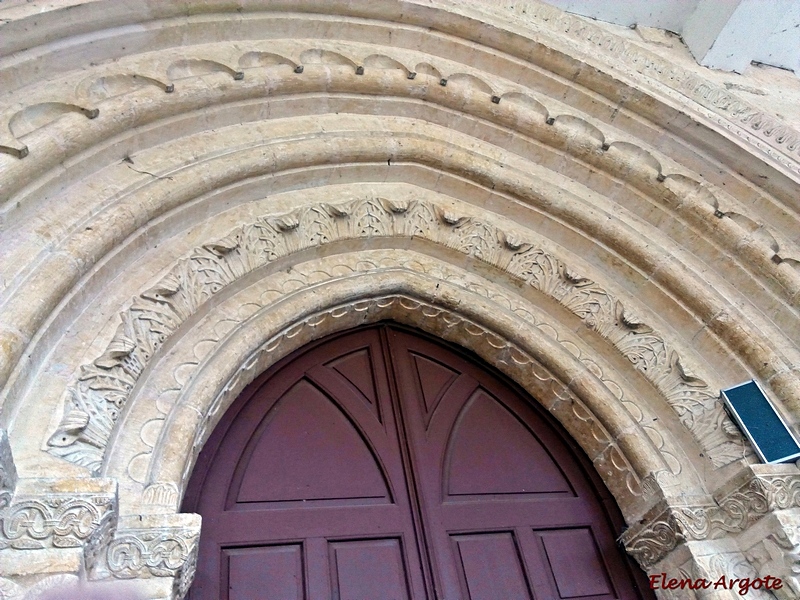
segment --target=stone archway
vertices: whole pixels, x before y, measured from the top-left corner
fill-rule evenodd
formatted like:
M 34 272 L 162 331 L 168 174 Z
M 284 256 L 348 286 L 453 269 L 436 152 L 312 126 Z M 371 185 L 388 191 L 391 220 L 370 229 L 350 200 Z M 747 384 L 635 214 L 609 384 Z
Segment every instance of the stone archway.
M 706 80 L 592 24 L 532 3 L 466 4 L 383 0 L 369 3 L 281 2 L 206 3 L 195 5 L 75 1 L 37 16 L 21 5 L 7 10 L 0 29 L 11 53 L 0 58 L 0 76 L 10 91 L 3 99 L 0 156 L 4 288 L 0 297 L 0 380 L 2 384 L 2 546 L 4 594 L 11 598 L 85 572 L 92 579 L 136 579 L 151 598 L 179 597 L 191 580 L 199 522 L 178 510 L 188 474 L 210 430 L 241 389 L 268 366 L 313 338 L 389 317 L 469 348 L 536 397 L 558 398 L 547 407 L 582 446 L 617 501 L 630 527 L 622 541 L 647 570 L 699 577 L 717 573 L 790 575 L 800 483 L 794 466 L 760 466 L 721 409 L 718 390 L 753 376 L 766 387 L 789 422 L 796 423 L 798 391 L 798 162 L 795 132 Z

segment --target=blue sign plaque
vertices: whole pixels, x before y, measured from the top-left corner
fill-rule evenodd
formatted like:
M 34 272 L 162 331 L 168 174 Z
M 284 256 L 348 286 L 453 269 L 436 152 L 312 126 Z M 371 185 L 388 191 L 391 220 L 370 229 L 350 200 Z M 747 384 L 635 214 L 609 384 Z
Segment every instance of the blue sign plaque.
M 788 426 L 773 406 L 757 382 L 752 380 L 722 391 L 725 403 L 734 419 L 750 441 L 764 463 L 780 463 L 800 459 L 800 445 Z

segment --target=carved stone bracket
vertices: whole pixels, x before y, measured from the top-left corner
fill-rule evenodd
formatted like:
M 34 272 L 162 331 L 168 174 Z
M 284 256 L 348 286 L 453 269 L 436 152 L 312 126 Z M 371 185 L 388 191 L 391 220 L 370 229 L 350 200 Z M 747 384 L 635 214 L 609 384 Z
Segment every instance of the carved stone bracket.
M 88 546 L 85 555 L 90 579 L 145 579 L 155 577 L 174 577 L 173 594 L 175 598 L 183 598 L 189 589 L 195 573 L 201 521 L 200 516 L 195 514 L 168 514 L 121 517 L 118 529 L 112 533 L 107 542 Z
M 717 467 L 742 458 L 747 452 L 743 439 L 731 428 L 718 400 L 718 393 L 703 380 L 687 372 L 677 352 L 658 332 L 632 315 L 620 299 L 599 284 L 577 273 L 553 254 L 525 240 L 529 233 L 492 216 L 465 214 L 459 209 L 425 200 L 391 200 L 368 197 L 335 205 L 323 204 L 301 207 L 287 214 L 261 217 L 255 222 L 238 227 L 223 238 L 202 245 L 176 264 L 164 278 L 135 298 L 131 306 L 121 315 L 122 323 L 103 354 L 82 368 L 77 381 L 68 391 L 64 418 L 48 442 L 50 452 L 96 472 L 102 463 L 105 449 L 118 417 L 145 366 L 170 335 L 207 300 L 238 279 L 280 257 L 339 240 L 389 237 L 426 239 L 492 265 L 560 303 L 610 342 L 659 390 Z
M 17 480 L 17 476 L 15 467 L 7 434 L 5 430 L 0 429 L 0 511 L 8 507 L 11 503 Z
M 706 498 L 664 500 L 648 512 L 640 523 L 626 531 L 621 538 L 626 550 L 633 555 L 644 568 L 650 567 L 662 559 L 680 543 L 725 537 L 732 533 L 741 533 L 768 514 L 785 509 L 800 507 L 800 475 L 794 465 L 751 465 L 718 493 L 716 499 Z
M 51 548 L 80 548 L 100 527 L 117 520 L 117 482 L 109 479 L 21 479 L 18 483 L 16 492 L 10 505 L 0 513 L 0 549 L 11 548 L 19 550 Z

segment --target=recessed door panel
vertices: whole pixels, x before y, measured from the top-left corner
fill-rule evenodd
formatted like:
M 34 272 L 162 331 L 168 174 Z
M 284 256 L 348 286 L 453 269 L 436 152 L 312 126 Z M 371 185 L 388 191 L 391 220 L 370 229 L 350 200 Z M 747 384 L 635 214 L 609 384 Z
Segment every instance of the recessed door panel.
M 614 593 L 607 570 L 593 534 L 589 528 L 568 529 L 537 532 L 543 544 L 548 564 L 553 575 L 560 597 L 564 599 L 595 597 L 612 598 Z
M 252 600 L 256 598 L 272 598 L 284 600 L 301 600 L 305 599 L 304 586 L 304 572 L 302 556 L 302 546 L 298 544 L 249 548 L 223 549 L 224 567 L 227 577 L 227 600 Z
M 479 388 L 467 402 L 453 427 L 449 446 L 445 486 L 450 497 L 467 496 L 483 496 L 554 493 L 572 495 L 572 490 L 561 471 L 530 430 L 485 390 Z
M 409 598 L 406 582 L 407 574 L 403 559 L 400 539 L 383 539 L 334 542 L 330 544 L 330 556 L 333 598 L 343 600 L 405 600 Z
M 377 419 L 381 421 L 380 406 L 377 396 L 377 389 L 375 383 L 375 370 L 369 346 L 347 354 L 327 363 L 325 367 L 333 369 L 353 386 L 371 411 L 373 411 Z
M 389 492 L 381 470 L 364 439 L 340 408 L 320 390 L 306 380 L 301 380 L 286 393 L 267 415 L 265 426 L 257 432 L 258 437 L 253 442 L 237 497 L 238 503 L 331 500 L 366 498 L 389 500 Z
M 428 423 L 430 418 L 444 394 L 460 373 L 445 365 L 428 357 L 411 353 L 414 368 L 419 386 L 421 406 L 425 415 L 425 419 Z
M 525 600 L 532 598 L 529 584 L 526 577 L 522 559 L 511 532 L 474 535 L 456 535 L 452 537 L 464 586 L 469 600 L 496 600 L 502 598 Z

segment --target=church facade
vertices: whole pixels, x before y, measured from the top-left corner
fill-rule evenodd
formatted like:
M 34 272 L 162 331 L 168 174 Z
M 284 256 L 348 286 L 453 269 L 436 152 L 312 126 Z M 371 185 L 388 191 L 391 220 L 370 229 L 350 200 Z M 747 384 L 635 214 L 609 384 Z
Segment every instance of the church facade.
M 757 380 L 791 428 L 800 418 L 800 135 L 786 119 L 703 71 L 665 56 L 656 46 L 537 2 L 451 2 L 447 0 L 122 2 L 72 0 L 61 3 L 0 5 L 0 446 L 0 599 L 35 598 L 64 586 L 125 584 L 145 599 L 185 598 L 195 577 L 205 530 L 197 513 L 183 511 L 199 454 L 248 384 L 312 344 L 370 325 L 388 322 L 463 351 L 531 401 L 576 446 L 625 522 L 614 535 L 659 598 L 739 598 L 736 585 L 667 589 L 670 580 L 760 579 L 747 598 L 800 598 L 800 473 L 794 464 L 763 465 L 723 407 L 720 391 L 747 380 Z

